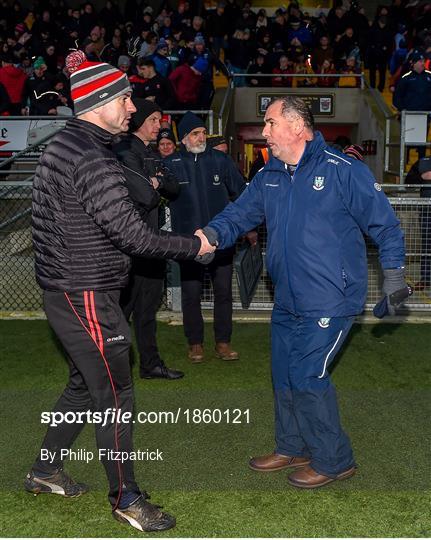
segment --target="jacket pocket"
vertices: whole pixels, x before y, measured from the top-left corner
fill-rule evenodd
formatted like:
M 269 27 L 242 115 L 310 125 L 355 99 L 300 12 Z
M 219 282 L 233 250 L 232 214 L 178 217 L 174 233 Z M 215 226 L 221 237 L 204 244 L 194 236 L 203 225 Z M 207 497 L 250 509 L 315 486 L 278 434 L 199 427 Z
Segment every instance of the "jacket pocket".
M 118 329 L 122 316 L 122 311 L 119 302 L 119 291 L 109 291 L 104 293 L 103 294 L 103 309 L 106 320 L 107 326 L 112 332 Z

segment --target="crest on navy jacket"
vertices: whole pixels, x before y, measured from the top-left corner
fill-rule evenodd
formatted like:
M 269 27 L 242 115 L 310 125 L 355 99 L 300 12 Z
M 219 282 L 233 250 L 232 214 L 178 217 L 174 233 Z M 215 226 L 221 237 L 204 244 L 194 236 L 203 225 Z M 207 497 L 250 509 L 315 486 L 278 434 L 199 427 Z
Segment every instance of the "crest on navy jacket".
M 324 186 L 325 178 L 324 176 L 315 176 L 314 179 L 313 185 L 313 189 L 319 191 L 323 189 L 324 189 L 325 185 Z
M 330 324 L 331 318 L 320 318 L 318 321 L 318 325 L 322 328 L 324 329 L 328 328 Z
M 219 185 L 220 183 L 220 178 L 218 174 L 216 174 L 213 176 L 214 182 L 213 180 L 213 185 Z

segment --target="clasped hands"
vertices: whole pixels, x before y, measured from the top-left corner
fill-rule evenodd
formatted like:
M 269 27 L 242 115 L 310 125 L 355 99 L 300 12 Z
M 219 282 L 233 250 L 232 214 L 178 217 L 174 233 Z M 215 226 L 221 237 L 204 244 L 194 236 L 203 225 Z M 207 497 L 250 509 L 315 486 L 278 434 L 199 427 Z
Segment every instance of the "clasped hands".
M 205 229 L 197 229 L 194 234 L 194 235 L 199 237 L 201 241 L 201 246 L 198 254 L 195 259 L 196 261 L 206 265 L 212 262 L 215 256 L 214 252 L 218 244 L 217 237 L 217 232 L 213 229 L 209 227 L 205 227 Z

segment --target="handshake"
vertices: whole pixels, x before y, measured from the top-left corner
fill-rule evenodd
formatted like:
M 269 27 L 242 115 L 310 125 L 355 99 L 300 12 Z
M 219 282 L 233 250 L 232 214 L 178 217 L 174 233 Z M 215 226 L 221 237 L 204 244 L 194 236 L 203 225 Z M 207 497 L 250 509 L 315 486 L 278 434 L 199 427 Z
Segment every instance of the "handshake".
M 195 231 L 194 235 L 199 237 L 201 241 L 201 247 L 197 255 L 194 260 L 205 265 L 210 264 L 213 260 L 215 256 L 214 252 L 218 244 L 218 236 L 216 231 L 212 228 L 207 226 L 202 229 L 199 229 Z

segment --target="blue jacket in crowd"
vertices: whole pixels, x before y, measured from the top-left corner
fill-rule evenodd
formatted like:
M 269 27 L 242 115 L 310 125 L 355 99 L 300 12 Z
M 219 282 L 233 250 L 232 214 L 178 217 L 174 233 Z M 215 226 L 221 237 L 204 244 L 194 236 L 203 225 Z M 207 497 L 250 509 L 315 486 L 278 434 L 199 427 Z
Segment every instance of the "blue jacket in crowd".
M 168 58 L 155 52 L 154 54 L 148 57 L 154 62 L 156 72 L 160 75 L 164 77 L 168 77 L 172 70 L 171 64 Z
M 194 154 L 183 148 L 179 151 L 164 159 L 164 163 L 179 181 L 181 190 L 178 197 L 170 203 L 172 230 L 182 234 L 193 234 L 195 230 L 204 226 L 218 213 L 222 211 L 228 203 L 238 197 L 246 187 L 244 179 L 230 156 L 219 151 L 207 147 L 204 153 Z
M 268 239 L 266 254 L 266 265 L 275 286 L 275 304 L 280 308 L 302 317 L 343 317 L 355 315 L 363 311 L 367 290 L 367 257 L 363 233 L 369 235 L 379 247 L 380 262 L 384 269 L 404 266 L 404 238 L 397 219 L 388 200 L 366 165 L 346 156 L 327 146 L 320 133 L 315 132 L 314 139 L 308 143 L 292 178 L 286 164 L 274 157 L 257 174 L 242 195 L 208 224 L 218 232 L 220 249 L 233 245 L 237 237 L 266 220 Z

